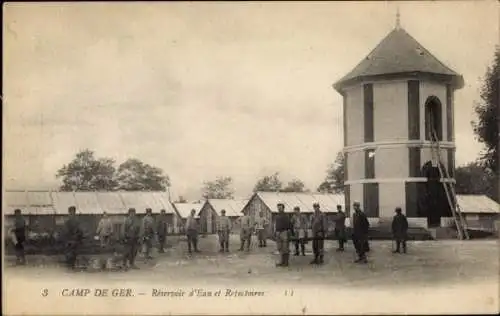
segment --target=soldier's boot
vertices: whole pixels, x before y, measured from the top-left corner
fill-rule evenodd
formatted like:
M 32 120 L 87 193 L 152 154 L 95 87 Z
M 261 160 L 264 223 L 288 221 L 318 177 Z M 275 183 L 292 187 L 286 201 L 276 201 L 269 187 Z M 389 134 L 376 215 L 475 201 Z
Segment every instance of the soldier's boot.
M 314 258 L 310 263 L 311 264 L 318 264 L 318 254 L 317 256 L 315 253 Z
M 299 244 L 297 241 L 295 244 L 295 254 L 293 255 L 298 256 L 300 255 L 299 250 Z
M 281 254 L 280 257 L 280 262 L 278 263 L 276 263 L 276 267 L 284 267 L 285 265 L 285 260 L 287 259 L 285 259 L 287 255 L 283 254 Z
M 136 259 L 134 255 L 131 255 L 129 258 L 130 266 L 128 266 L 132 269 L 140 269 L 136 266 L 135 261 Z
M 289 265 L 289 254 L 284 254 L 283 261 L 283 267 L 288 267 Z
M 404 240 L 402 244 L 403 248 L 403 253 L 406 254 L 407 252 L 406 240 L 405 242 Z
M 276 262 L 275 266 L 277 267 L 281 267 L 283 263 L 283 254 L 280 254 L 280 261 L 278 262 Z
M 151 250 L 148 246 L 146 249 L 145 255 L 145 259 L 148 260 L 153 259 L 153 257 L 151 255 Z
M 319 257 L 318 264 L 323 264 L 324 262 L 324 257 L 322 253 Z
M 20 256 L 20 260 L 19 264 L 21 265 L 25 265 L 26 263 L 26 259 L 24 251 L 23 251 L 21 255 Z
M 130 268 L 133 269 L 137 270 L 140 268 L 136 265 L 134 264 L 136 263 L 131 263 Z
M 355 263 L 367 263 L 367 259 L 365 254 L 361 255 L 360 255 L 356 261 L 355 259 Z
M 198 248 L 198 240 L 195 239 L 193 243 L 194 248 L 194 252 L 199 253 L 200 251 Z
M 395 253 L 400 253 L 400 242 L 398 241 L 396 241 L 396 249 L 391 252 Z
M 344 242 L 341 240 L 339 240 L 339 247 L 335 250 L 338 252 L 344 251 Z
M 301 250 L 302 256 L 305 256 L 305 245 L 303 242 L 301 245 Z

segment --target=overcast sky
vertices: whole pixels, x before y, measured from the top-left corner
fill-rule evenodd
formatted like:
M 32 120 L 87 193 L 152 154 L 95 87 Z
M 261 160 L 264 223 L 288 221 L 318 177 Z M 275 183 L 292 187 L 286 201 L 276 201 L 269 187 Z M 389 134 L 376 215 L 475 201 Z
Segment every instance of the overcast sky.
M 197 198 L 203 181 L 226 175 L 233 177 L 237 196 L 247 196 L 259 177 L 279 170 L 285 181 L 295 177 L 302 179 L 310 189 L 315 189 L 324 178 L 326 169 L 342 146 L 342 98 L 330 85 L 352 69 L 395 25 L 396 2 L 243 3 L 186 3 L 79 4 L 75 3 L 41 4 L 7 4 L 4 11 L 4 178 L 6 186 L 12 188 L 56 187 L 55 172 L 81 149 L 90 148 L 100 156 L 112 157 L 120 162 L 131 156 L 162 168 L 171 177 L 173 194 Z M 400 3 L 401 25 L 440 60 L 464 76 L 467 85 L 455 95 L 456 119 L 457 164 L 461 165 L 475 159 L 483 147 L 475 141 L 470 122 L 474 118 L 472 105 L 479 97 L 480 80 L 492 60 L 495 45 L 499 43 L 499 9 L 496 1 L 426 2 Z

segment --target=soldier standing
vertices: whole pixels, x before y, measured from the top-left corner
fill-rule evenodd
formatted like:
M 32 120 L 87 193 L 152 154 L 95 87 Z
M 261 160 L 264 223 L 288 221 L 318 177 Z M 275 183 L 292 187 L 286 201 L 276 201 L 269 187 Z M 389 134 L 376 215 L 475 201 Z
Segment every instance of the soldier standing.
M 259 216 L 260 217 L 256 218 L 256 230 L 259 242 L 259 247 L 267 247 L 267 241 L 266 243 L 267 238 L 266 233 L 267 227 L 268 229 L 269 222 L 265 216 L 264 218 L 264 214 L 263 211 L 259 211 Z
M 342 207 L 341 205 L 337 205 L 337 213 L 335 219 L 335 235 L 338 241 L 338 243 L 339 247 L 338 247 L 337 251 L 344 251 L 344 245 L 347 240 L 346 236 L 345 225 L 346 216 L 344 212 L 342 211 Z
M 188 250 L 188 251 L 191 255 L 192 251 L 192 247 L 194 250 L 194 252 L 200 252 L 198 249 L 198 226 L 195 218 L 196 210 L 192 209 L 190 215 L 187 219 L 185 228 L 187 236 Z
M 245 243 L 246 243 L 246 251 L 250 251 L 250 247 L 252 232 L 252 224 L 250 216 L 249 216 L 245 213 L 240 219 L 241 226 L 240 231 L 240 237 L 241 245 L 239 251 L 243 251 Z
M 403 253 L 406 253 L 407 250 L 406 245 L 408 226 L 408 222 L 406 216 L 402 214 L 402 211 L 400 207 L 395 208 L 396 215 L 393 218 L 392 225 L 392 229 L 393 237 L 395 241 L 396 245 L 396 250 L 393 250 L 393 253 L 400 253 L 401 244 L 403 249 Z
M 137 269 L 139 268 L 135 265 L 135 261 L 139 247 L 140 235 L 140 225 L 138 220 L 136 216 L 136 211 L 133 207 L 128 210 L 128 215 L 123 226 L 122 236 L 125 248 L 124 254 L 123 261 L 124 268 L 127 268 L 127 264 L 129 264 L 129 267 L 133 269 Z
M 326 236 L 327 228 L 326 218 L 320 209 L 320 205 L 317 203 L 313 203 L 314 212 L 311 223 L 313 243 L 313 247 L 314 259 L 309 263 L 314 264 L 323 264 L 324 260 L 324 240 Z
M 76 268 L 77 257 L 82 243 L 83 233 L 76 215 L 76 207 L 71 205 L 68 209 L 69 217 L 65 223 L 64 228 L 64 236 L 66 243 L 66 252 L 65 250 L 66 258 L 66 263 L 71 270 Z
M 15 217 L 14 222 L 14 226 L 11 231 L 15 248 L 16 258 L 16 264 L 20 265 L 24 265 L 26 263 L 25 256 L 24 245 L 26 238 L 26 223 L 24 218 L 21 213 L 21 209 L 17 209 L 14 211 Z
M 101 243 L 101 247 L 105 247 L 109 245 L 111 237 L 113 233 L 113 225 L 110 218 L 108 216 L 106 212 L 103 212 L 103 216 L 99 222 L 96 233 L 99 238 Z
M 355 248 L 358 255 L 358 259 L 354 262 L 361 263 L 367 263 L 366 254 L 369 247 L 368 240 L 369 223 L 367 218 L 365 214 L 361 211 L 359 202 L 354 202 L 353 205 L 354 210 L 353 219 L 353 235 L 352 237 Z
M 226 216 L 226 212 L 223 208 L 223 210 L 221 210 L 221 215 L 218 219 L 217 224 L 217 228 L 220 246 L 220 252 L 229 252 L 229 237 L 232 227 L 232 225 L 230 219 Z
M 142 221 L 141 230 L 141 235 L 142 235 L 145 247 L 144 252 L 145 250 L 145 259 L 152 259 L 151 252 L 153 242 L 155 235 L 155 230 L 154 219 L 152 216 L 152 211 L 151 207 L 146 209 L 146 214 L 143 219 Z
M 167 229 L 168 226 L 167 221 L 165 208 L 160 211 L 160 214 L 157 219 L 157 225 L 158 243 L 159 241 L 158 248 L 158 252 L 160 253 L 164 253 L 165 241 L 166 243 Z
M 299 245 L 303 257 L 305 254 L 305 245 L 307 237 L 307 232 L 308 226 L 307 219 L 305 215 L 300 213 L 300 207 L 296 206 L 294 209 L 294 214 L 292 218 L 292 224 L 294 229 L 295 245 L 295 256 L 300 256 L 299 249 Z
M 289 264 L 289 238 L 292 233 L 293 235 L 293 228 L 292 224 L 288 215 L 284 213 L 285 208 L 283 203 L 277 203 L 278 213 L 275 220 L 275 226 L 276 242 L 277 246 L 280 256 L 280 262 L 275 264 L 278 267 L 287 267 Z

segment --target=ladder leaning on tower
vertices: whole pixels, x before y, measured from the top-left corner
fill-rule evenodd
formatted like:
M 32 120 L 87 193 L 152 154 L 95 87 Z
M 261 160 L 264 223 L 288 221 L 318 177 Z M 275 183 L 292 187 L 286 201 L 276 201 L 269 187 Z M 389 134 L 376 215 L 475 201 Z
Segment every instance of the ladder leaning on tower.
M 441 149 L 439 143 L 439 139 L 435 129 L 431 127 L 429 134 L 431 142 L 431 150 L 432 158 L 437 164 L 439 171 L 440 176 L 444 189 L 447 199 L 448 204 L 452 212 L 452 214 L 458 233 L 458 237 L 460 240 L 469 239 L 469 236 L 466 223 L 457 200 L 454 185 L 450 178 L 447 168 L 444 168 L 441 162 Z

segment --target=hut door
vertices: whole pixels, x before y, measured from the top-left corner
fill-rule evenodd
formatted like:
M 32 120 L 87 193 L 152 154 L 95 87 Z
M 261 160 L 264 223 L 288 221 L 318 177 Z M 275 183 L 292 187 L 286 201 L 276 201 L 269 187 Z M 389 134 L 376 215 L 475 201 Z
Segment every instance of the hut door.
M 213 233 L 212 232 L 212 212 L 209 212 L 209 210 L 206 211 L 207 214 L 205 215 L 206 223 L 206 232 L 209 234 Z

